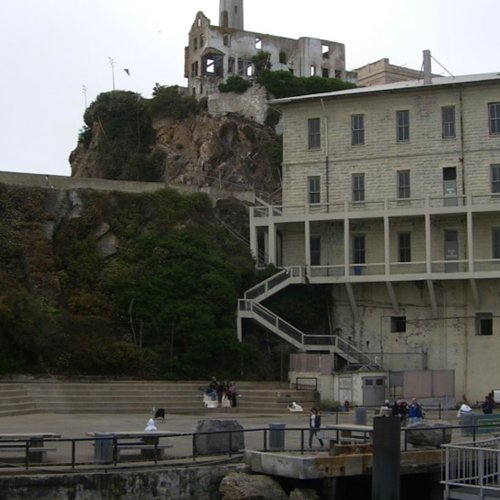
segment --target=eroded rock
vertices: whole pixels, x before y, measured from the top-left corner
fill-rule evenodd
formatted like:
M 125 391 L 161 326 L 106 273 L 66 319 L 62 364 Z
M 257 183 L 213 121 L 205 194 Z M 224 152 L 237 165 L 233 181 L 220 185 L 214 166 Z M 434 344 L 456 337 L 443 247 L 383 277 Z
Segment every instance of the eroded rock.
M 288 496 L 277 481 L 268 476 L 262 475 L 253 475 L 237 472 L 228 474 L 222 481 L 219 490 L 222 495 L 222 500 L 288 500 Z

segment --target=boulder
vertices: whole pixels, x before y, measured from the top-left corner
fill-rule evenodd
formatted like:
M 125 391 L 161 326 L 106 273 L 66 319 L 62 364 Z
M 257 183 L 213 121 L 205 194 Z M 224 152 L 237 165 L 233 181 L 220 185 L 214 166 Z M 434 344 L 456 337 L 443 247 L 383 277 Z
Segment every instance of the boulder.
M 236 420 L 230 420 L 205 419 L 199 421 L 196 429 L 196 433 L 203 433 L 196 437 L 196 444 L 195 449 L 197 454 L 201 455 L 205 455 L 223 453 L 227 453 L 230 449 L 230 438 L 231 440 L 231 451 L 236 452 L 245 448 L 243 428 Z M 231 431 L 231 439 L 229 432 L 227 431 Z
M 442 428 L 453 425 L 449 422 L 444 420 L 429 420 L 425 419 L 415 423 L 407 425 L 406 430 L 407 442 L 415 446 L 439 447 L 440 445 L 450 443 L 452 436 L 452 430 L 451 428 L 443 430 Z
M 290 496 L 290 500 L 320 500 L 320 498 L 315 490 L 309 489 L 296 489 L 291 492 Z
M 262 475 L 252 475 L 239 472 L 235 472 L 229 474 L 222 479 L 219 490 L 222 495 L 222 500 L 288 500 L 288 496 L 277 481 L 268 476 Z

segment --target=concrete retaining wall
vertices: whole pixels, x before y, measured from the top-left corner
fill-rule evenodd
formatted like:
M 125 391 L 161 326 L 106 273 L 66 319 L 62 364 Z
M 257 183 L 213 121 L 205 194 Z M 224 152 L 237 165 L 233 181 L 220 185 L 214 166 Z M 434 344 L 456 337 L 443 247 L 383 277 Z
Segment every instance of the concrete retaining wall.
M 135 193 L 154 192 L 168 187 L 176 190 L 184 194 L 188 194 L 196 192 L 203 192 L 215 200 L 231 197 L 252 203 L 256 200 L 254 191 L 229 191 L 209 186 L 199 187 L 195 185 L 178 185 L 155 182 L 123 181 L 110 180 L 97 178 L 88 178 L 50 175 L 8 172 L 0 172 L 0 183 L 31 187 L 38 187 L 60 189 L 66 190 L 73 189 L 92 189 L 108 191 L 118 191 Z
M 250 468 L 246 465 L 236 464 L 217 466 L 150 471 L 133 471 L 119 472 L 112 471 L 99 473 L 81 474 L 0 477 L 0 488 L 2 500 L 128 500 L 158 500 L 162 499 L 177 500 L 219 500 L 221 496 L 218 490 L 221 480 L 231 471 L 250 472 Z

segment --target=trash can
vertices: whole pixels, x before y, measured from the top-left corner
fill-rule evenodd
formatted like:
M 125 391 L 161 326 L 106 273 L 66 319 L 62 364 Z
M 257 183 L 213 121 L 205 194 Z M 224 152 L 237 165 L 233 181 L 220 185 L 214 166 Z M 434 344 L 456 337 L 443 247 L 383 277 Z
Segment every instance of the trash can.
M 95 437 L 94 460 L 96 464 L 113 463 L 113 433 L 95 432 Z
M 474 414 L 472 413 L 462 413 L 460 416 L 460 425 L 463 426 L 472 426 L 474 422 Z M 464 436 L 471 436 L 473 433 L 473 428 L 471 427 L 462 427 L 461 430 L 461 435 Z
M 269 450 L 284 450 L 285 444 L 285 429 L 286 423 L 269 423 Z
M 367 425 L 367 412 L 366 408 L 362 407 L 357 407 L 355 410 L 355 424 L 358 425 Z

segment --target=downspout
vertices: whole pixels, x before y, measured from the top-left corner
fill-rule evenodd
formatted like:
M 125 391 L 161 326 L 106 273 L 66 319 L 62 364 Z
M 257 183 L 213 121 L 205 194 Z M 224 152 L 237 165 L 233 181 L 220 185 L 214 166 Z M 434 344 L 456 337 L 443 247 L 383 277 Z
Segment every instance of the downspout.
M 323 99 L 321 99 L 321 104 L 323 109 L 324 117 L 325 141 L 325 170 L 326 192 L 326 201 L 327 205 L 326 210 L 328 214 L 330 207 L 329 208 L 330 199 L 329 186 L 330 182 L 329 178 L 330 174 L 329 163 L 329 154 L 328 131 L 328 117 L 326 116 L 326 112 Z
M 464 196 L 466 195 L 465 172 L 465 160 L 464 155 L 465 157 L 464 146 L 464 138 L 463 115 L 463 98 L 461 90 L 459 93 L 459 98 L 460 106 L 459 104 L 460 122 L 460 145 L 461 155 L 460 160 L 461 164 L 462 182 L 462 195 Z

